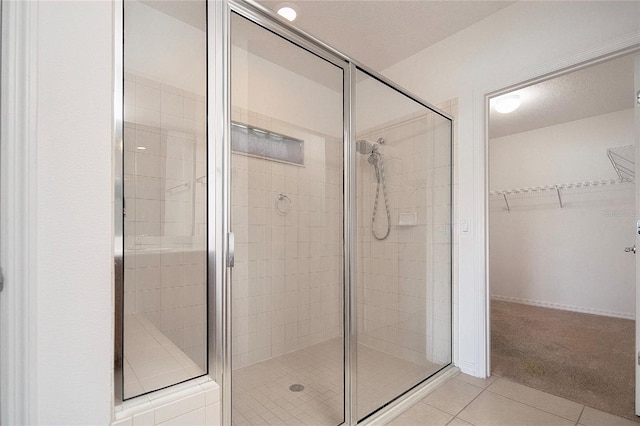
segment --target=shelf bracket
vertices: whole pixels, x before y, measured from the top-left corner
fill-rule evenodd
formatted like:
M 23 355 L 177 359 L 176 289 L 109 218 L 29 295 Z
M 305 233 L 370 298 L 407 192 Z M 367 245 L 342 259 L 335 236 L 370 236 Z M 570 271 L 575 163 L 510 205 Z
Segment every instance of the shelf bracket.
M 511 212 L 509 204 L 507 198 L 506 193 L 502 192 L 504 193 L 502 193 L 503 197 L 507 210 L 509 213 Z
M 561 208 L 563 208 L 563 204 L 561 196 L 560 189 L 558 185 L 555 186 L 557 194 L 560 207 Z

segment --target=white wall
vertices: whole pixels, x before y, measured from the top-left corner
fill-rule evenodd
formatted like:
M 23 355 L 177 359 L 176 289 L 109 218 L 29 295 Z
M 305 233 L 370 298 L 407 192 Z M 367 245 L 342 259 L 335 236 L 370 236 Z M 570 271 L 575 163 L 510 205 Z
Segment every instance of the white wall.
M 461 235 L 459 241 L 459 287 L 454 289 L 457 299 L 454 303 L 454 312 L 458 313 L 458 323 L 454 333 L 456 339 L 454 359 L 464 372 L 480 376 L 487 375 L 485 256 L 485 125 L 484 96 L 488 93 L 640 42 L 640 2 L 604 2 L 519 2 L 385 70 L 384 74 L 402 86 L 433 103 L 455 98 L 459 100 L 459 115 L 456 123 L 459 167 L 457 221 L 468 220 L 471 226 L 468 234 Z
M 112 26 L 112 2 L 42 2 L 38 3 L 37 100 L 37 205 L 31 207 L 37 210 L 37 319 L 35 324 L 37 339 L 36 387 L 38 424 L 108 424 L 111 419 L 112 404 L 113 338 L 113 289 L 112 124 Z
M 512 197 L 510 201 L 511 213 L 507 212 L 503 200 L 492 196 L 490 206 L 490 272 L 492 297 L 559 308 L 630 318 L 635 317 L 635 257 L 623 252 L 623 247 L 632 245 L 634 222 L 634 185 L 607 186 L 605 191 L 578 194 L 569 190 L 563 193 L 564 208 L 560 209 L 556 196 L 528 198 Z M 606 148 L 633 144 L 633 110 L 629 109 L 490 140 L 490 191 L 617 178 L 616 174 L 606 154 Z

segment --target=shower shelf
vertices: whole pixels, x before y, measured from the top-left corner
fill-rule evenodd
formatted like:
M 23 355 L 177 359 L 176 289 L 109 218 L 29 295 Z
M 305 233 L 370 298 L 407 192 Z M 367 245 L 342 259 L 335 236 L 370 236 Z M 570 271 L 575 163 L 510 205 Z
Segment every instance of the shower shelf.
M 400 212 L 399 215 L 398 222 L 398 226 L 403 227 L 417 226 L 417 212 Z
M 632 182 L 628 180 L 614 179 L 601 180 L 552 185 L 535 187 L 501 190 L 496 190 L 488 192 L 491 198 L 503 200 L 507 211 L 511 213 L 511 207 L 509 203 L 511 199 L 519 198 L 546 197 L 552 196 L 556 197 L 560 208 L 564 208 L 563 196 L 566 194 L 572 194 L 594 192 L 602 191 L 611 186 L 618 186 L 630 183 Z
M 616 171 L 620 180 L 635 183 L 635 149 L 634 145 L 626 145 L 607 149 L 607 155 Z

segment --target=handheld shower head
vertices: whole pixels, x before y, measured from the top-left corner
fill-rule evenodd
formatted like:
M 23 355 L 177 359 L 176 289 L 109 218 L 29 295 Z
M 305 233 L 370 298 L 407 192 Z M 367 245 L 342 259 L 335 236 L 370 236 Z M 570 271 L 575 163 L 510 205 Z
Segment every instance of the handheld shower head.
M 356 148 L 357 152 L 363 155 L 368 155 L 367 159 L 368 163 L 374 166 L 378 183 L 380 180 L 380 174 L 378 166 L 379 161 L 381 155 L 378 150 L 378 143 L 372 143 L 364 139 L 356 140 Z M 382 143 L 385 141 L 381 138 L 377 141 Z
M 372 153 L 373 151 L 373 145 L 369 142 L 366 140 L 362 139 L 356 141 L 356 148 L 357 152 L 364 155 L 368 155 Z
M 381 136 L 375 143 L 362 139 L 356 141 L 356 149 L 359 154 L 368 155 L 367 162 L 375 169 L 376 187 L 376 192 L 371 221 L 371 231 L 376 240 L 383 240 L 387 238 L 391 230 L 391 223 L 389 203 L 388 198 L 385 179 L 384 160 L 384 156 L 379 147 L 386 142 Z M 385 208 L 387 221 L 386 233 L 382 236 L 378 236 L 376 229 L 376 215 L 378 212 L 378 203 L 381 190 L 383 194 Z

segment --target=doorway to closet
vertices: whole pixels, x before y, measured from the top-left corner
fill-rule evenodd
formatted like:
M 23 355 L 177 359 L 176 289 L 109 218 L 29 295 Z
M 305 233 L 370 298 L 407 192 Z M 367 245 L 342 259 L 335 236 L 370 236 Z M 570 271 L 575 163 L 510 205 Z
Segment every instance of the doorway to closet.
M 489 120 L 489 254 L 491 354 L 491 373 L 530 387 L 635 420 L 635 261 L 634 232 L 636 217 L 635 196 L 634 99 L 634 54 L 603 61 L 490 98 Z

